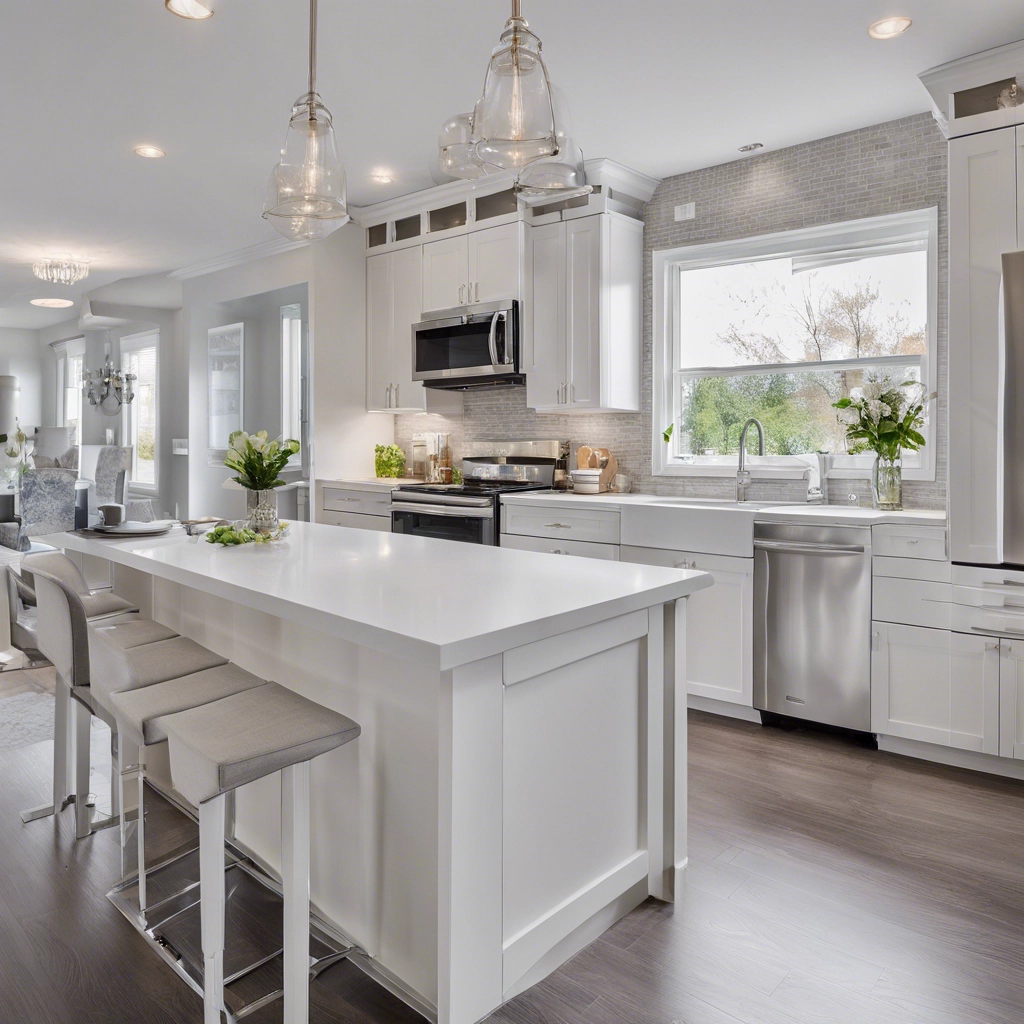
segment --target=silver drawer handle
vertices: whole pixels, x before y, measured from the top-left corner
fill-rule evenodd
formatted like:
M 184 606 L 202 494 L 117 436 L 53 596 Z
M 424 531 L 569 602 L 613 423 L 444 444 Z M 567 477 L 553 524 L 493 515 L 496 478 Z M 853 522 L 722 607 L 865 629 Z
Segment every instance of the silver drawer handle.
M 983 581 L 981 585 L 984 588 L 992 588 L 1002 586 L 1024 588 L 1024 582 L 1013 580 L 1003 580 L 1002 582 L 990 581 Z
M 970 626 L 971 630 L 974 631 L 989 634 L 995 633 L 1002 634 L 1010 634 L 1024 637 L 1024 630 L 1009 628 L 1002 628 L 979 626 Z
M 570 525 L 558 523 L 549 523 L 545 524 L 545 528 L 562 529 L 572 529 L 572 526 Z

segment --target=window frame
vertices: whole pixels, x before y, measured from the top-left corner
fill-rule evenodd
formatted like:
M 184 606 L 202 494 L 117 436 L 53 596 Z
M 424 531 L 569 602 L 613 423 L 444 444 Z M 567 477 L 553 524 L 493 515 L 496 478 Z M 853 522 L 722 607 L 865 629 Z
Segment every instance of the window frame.
M 123 370 L 126 354 L 148 348 L 153 348 L 155 353 L 154 366 L 154 482 L 151 484 L 138 481 L 135 475 L 137 460 L 137 449 L 133 451 L 133 465 L 128 490 L 129 495 L 137 495 L 151 497 L 158 494 L 160 479 L 160 391 L 159 387 L 160 365 L 160 329 L 151 329 L 140 333 L 121 337 L 119 344 L 120 359 Z M 122 443 L 130 441 L 132 434 L 134 402 L 123 405 L 121 415 Z
M 745 238 L 652 251 L 652 475 L 672 477 L 735 477 L 738 455 L 720 456 L 717 463 L 697 463 L 692 456 L 681 456 L 661 439 L 666 423 L 679 423 L 677 355 L 680 347 L 679 276 L 686 271 L 763 259 L 825 254 L 841 248 L 865 249 L 923 240 L 927 257 L 927 304 L 926 351 L 920 358 L 922 383 L 925 387 L 926 443 L 918 465 L 904 465 L 903 479 L 934 481 L 936 472 L 937 418 L 938 234 L 938 207 L 933 207 Z M 836 360 L 805 363 L 689 369 L 682 372 L 687 376 L 737 376 L 750 373 L 827 371 L 865 365 L 865 361 Z M 746 464 L 756 479 L 800 479 L 808 473 L 808 456 L 752 456 Z M 830 478 L 861 479 L 870 477 L 872 456 L 837 456 Z M 918 358 L 897 356 L 872 359 L 874 364 L 904 362 Z
M 56 357 L 55 372 L 56 393 L 55 398 L 55 418 L 58 426 L 67 426 L 67 372 L 68 360 L 72 358 L 81 360 L 84 376 L 85 338 L 79 337 L 50 344 Z M 76 444 L 81 444 L 81 420 L 80 418 L 76 438 Z M 79 410 L 81 418 L 82 405 L 80 396 Z

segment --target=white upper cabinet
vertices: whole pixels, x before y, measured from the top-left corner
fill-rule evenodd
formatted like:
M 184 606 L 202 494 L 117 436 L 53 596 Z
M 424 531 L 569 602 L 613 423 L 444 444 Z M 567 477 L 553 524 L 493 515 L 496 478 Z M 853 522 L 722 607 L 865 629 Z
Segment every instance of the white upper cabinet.
M 514 222 L 471 232 L 468 236 L 468 275 L 469 303 L 483 303 L 506 299 L 518 299 L 520 294 L 521 239 L 524 228 L 521 222 Z
M 521 234 L 523 230 L 522 223 L 516 222 L 478 230 L 462 235 L 425 243 L 423 247 L 423 310 L 430 311 L 506 299 L 518 299 L 520 295 Z
M 429 242 L 423 245 L 422 288 L 422 304 L 424 312 L 446 309 L 467 304 L 468 268 L 468 243 L 465 235 Z
M 952 139 L 949 144 L 949 374 L 950 380 L 949 431 L 950 476 L 965 485 L 950 490 L 950 554 L 953 561 L 995 563 L 1002 561 L 999 546 L 998 472 L 999 434 L 999 306 L 1002 253 L 1017 249 L 1017 223 L 1021 215 L 1017 200 L 1018 150 L 1021 129 L 1009 128 Z
M 527 229 L 525 309 L 523 336 L 523 361 L 527 379 L 527 404 L 538 411 L 639 410 L 641 314 L 642 223 L 617 213 L 603 213 Z
M 461 397 L 448 393 L 431 391 L 412 379 L 412 326 L 422 318 L 421 302 L 422 268 L 421 246 L 372 255 L 366 259 L 366 352 L 367 410 L 372 411 L 397 412 L 452 411 L 460 407 Z

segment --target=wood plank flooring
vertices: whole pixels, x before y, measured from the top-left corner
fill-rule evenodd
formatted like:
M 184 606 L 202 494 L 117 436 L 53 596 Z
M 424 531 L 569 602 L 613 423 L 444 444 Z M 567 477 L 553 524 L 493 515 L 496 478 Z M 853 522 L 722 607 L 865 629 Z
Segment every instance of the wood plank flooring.
M 808 730 L 781 731 L 690 713 L 690 855 L 685 902 L 678 907 L 648 901 L 544 981 L 491 1015 L 496 1024 L 1024 1024 L 1024 784 L 901 758 Z M 0 755 L 0 1024 L 199 1024 L 200 1000 L 163 965 L 104 897 L 117 875 L 116 837 L 107 831 L 76 845 L 72 814 L 23 826 L 16 812 L 43 799 L 49 784 L 49 750 L 43 743 Z M 313 1023 L 418 1024 L 421 1019 L 348 964 L 327 970 L 313 985 Z M 192 835 L 193 825 L 166 805 L 153 800 L 150 833 L 171 849 Z M 0 696 L 48 685 L 45 675 L 2 674 Z M 280 1021 L 279 1002 L 247 1018 L 257 1024 Z

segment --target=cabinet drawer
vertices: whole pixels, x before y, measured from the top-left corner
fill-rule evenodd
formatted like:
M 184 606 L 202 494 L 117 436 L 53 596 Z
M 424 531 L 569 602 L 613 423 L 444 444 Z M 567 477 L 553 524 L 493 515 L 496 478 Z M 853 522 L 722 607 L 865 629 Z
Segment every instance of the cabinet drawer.
M 572 509 L 567 501 L 564 507 L 527 506 L 507 503 L 502 506 L 503 524 L 502 529 L 504 533 L 564 540 L 575 540 L 618 545 L 620 537 L 619 510 L 608 510 Z
M 323 490 L 322 502 L 324 511 L 346 512 L 382 516 L 390 516 L 391 496 L 389 492 L 367 491 L 325 486 Z
M 914 558 L 880 556 L 876 554 L 872 560 L 872 572 L 874 577 L 892 577 L 904 579 L 950 583 L 952 575 L 952 564 L 947 561 L 936 561 Z
M 873 554 L 883 556 L 898 556 L 916 559 L 947 560 L 945 527 L 919 526 L 905 526 L 884 524 L 872 527 L 872 538 Z
M 873 581 L 872 598 L 872 617 L 876 620 L 926 627 L 949 629 L 951 622 L 951 587 L 949 583 L 876 576 Z
M 619 549 L 617 545 L 569 540 L 551 540 L 533 537 L 503 534 L 501 538 L 501 546 L 519 550 L 528 550 L 563 555 L 570 555 L 608 560 L 619 560 Z
M 325 510 L 320 512 L 319 521 L 326 524 L 382 532 L 391 532 L 391 516 L 373 515 Z

